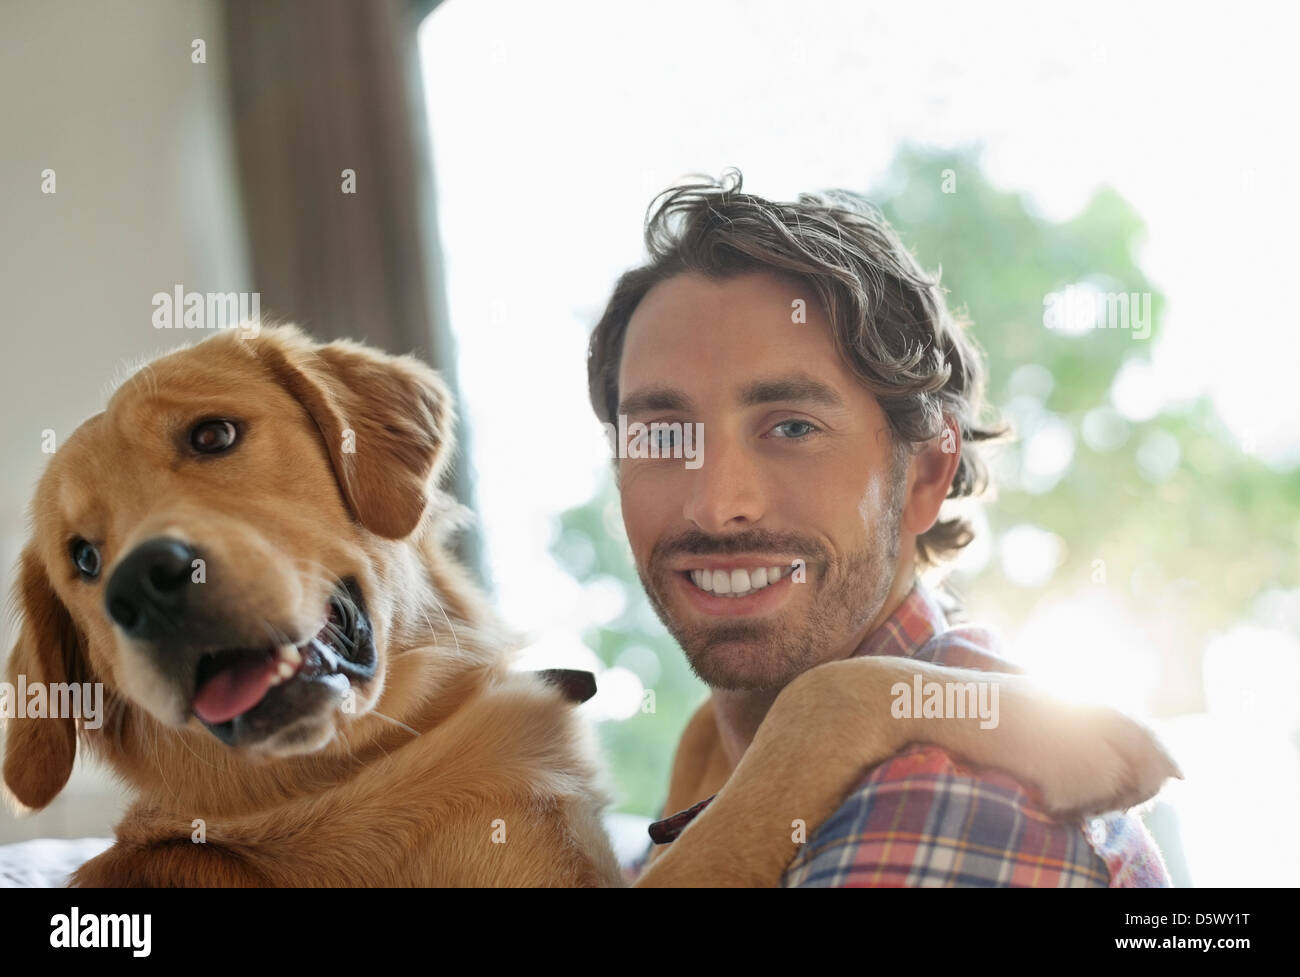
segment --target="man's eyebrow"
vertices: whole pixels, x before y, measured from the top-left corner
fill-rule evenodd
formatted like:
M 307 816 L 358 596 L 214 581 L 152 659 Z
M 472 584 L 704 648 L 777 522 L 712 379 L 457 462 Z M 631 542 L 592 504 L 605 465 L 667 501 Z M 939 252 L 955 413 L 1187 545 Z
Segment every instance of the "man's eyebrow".
M 806 374 L 793 374 L 784 376 L 760 379 L 746 384 L 741 390 L 740 401 L 745 407 L 785 401 L 802 401 L 835 408 L 846 408 L 845 401 L 833 387 Z
M 619 405 L 618 414 L 631 415 L 652 411 L 666 411 L 689 412 L 693 409 L 693 402 L 685 394 L 674 388 L 661 386 L 645 388 L 628 395 Z

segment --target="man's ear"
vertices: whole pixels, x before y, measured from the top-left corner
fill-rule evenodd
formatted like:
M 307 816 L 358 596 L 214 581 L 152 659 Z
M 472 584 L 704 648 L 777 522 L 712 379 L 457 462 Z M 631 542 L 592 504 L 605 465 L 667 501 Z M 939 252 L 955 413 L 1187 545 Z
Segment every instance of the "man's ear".
M 961 458 L 962 444 L 960 429 L 949 417 L 945 416 L 943 429 L 939 436 L 926 443 L 920 451 L 910 456 L 907 492 L 902 519 L 903 527 L 909 532 L 919 536 L 933 527 L 938 518 L 942 504 L 948 496 Z
M 391 540 L 410 535 L 421 522 L 454 447 L 454 406 L 449 390 L 436 372 L 411 356 L 391 356 L 346 340 L 318 346 L 294 328 L 282 327 L 265 331 L 248 343 L 278 379 L 306 408 L 324 437 L 335 475 L 354 518 L 373 533 Z
M 27 688 L 43 682 L 48 697 L 55 684 L 83 681 L 84 643 L 66 608 L 54 592 L 36 552 L 29 548 L 21 556 L 16 598 L 22 614 L 21 632 L 9 659 L 7 678 L 14 695 L 18 694 L 21 675 Z M 44 808 L 64 787 L 73 769 L 76 753 L 76 724 L 74 718 L 17 718 L 19 702 L 12 702 L 13 717 L 5 720 L 4 782 L 13 801 L 27 809 Z

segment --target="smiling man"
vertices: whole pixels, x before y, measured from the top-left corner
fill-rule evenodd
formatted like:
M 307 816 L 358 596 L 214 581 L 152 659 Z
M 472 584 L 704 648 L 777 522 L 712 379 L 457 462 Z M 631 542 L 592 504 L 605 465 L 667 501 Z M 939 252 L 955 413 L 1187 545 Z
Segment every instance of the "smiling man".
M 629 320 L 619 369 L 620 413 L 644 423 L 698 420 L 706 434 L 706 460 L 698 472 L 652 459 L 624 460 L 619 478 L 626 526 L 647 593 L 702 679 L 712 687 L 726 752 L 737 761 L 778 691 L 799 673 L 822 662 L 845 657 L 894 610 L 911 588 L 911 555 L 901 553 L 900 529 L 916 537 L 933 522 L 959 458 L 934 446 L 909 468 L 893 446 L 884 411 L 839 358 L 826 317 L 812 306 L 804 323 L 792 323 L 792 308 L 815 299 L 801 282 L 755 271 L 721 281 L 686 271 L 650 289 Z
M 851 193 L 803 194 L 796 203 L 777 203 L 743 192 L 737 172 L 718 184 L 688 184 L 661 195 L 646 224 L 649 263 L 622 276 L 592 337 L 588 367 L 592 405 L 602 422 L 669 432 L 699 425 L 702 463 L 686 465 L 656 440 L 658 458 L 634 451 L 616 461 L 623 516 L 638 572 L 650 600 L 712 695 L 688 724 L 678 748 L 665 812 L 682 811 L 651 828 L 656 840 L 670 841 L 733 772 L 780 691 L 803 671 L 858 655 L 905 656 L 932 663 L 1003 672 L 1017 670 L 994 655 L 987 631 L 952 627 L 917 573 L 956 554 L 973 536 L 962 518 L 940 518 L 944 500 L 976 494 L 986 477 L 977 446 L 1002 432 L 981 420 L 983 367 L 979 352 L 947 309 L 942 293 L 875 210 Z M 969 770 L 937 747 L 918 747 L 870 770 L 839 810 L 807 840 L 783 885 L 1169 885 L 1160 854 L 1138 820 L 1119 814 L 1071 825 L 1044 816 L 1032 791 L 998 772 Z

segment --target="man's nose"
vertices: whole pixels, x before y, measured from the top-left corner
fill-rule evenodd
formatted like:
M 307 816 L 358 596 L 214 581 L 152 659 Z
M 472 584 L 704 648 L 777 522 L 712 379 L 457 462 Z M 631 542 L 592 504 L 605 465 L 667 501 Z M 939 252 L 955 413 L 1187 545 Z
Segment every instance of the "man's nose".
M 753 460 L 740 445 L 716 436 L 699 469 L 692 473 L 692 484 L 683 512 L 686 519 L 694 523 L 702 532 L 717 533 L 756 523 L 764 514 L 765 505 L 761 473 Z
M 190 594 L 193 562 L 199 555 L 189 544 L 171 537 L 158 537 L 141 543 L 122 559 L 110 578 L 105 594 L 106 609 L 110 617 L 129 637 L 151 640 L 166 636 L 181 629 Z

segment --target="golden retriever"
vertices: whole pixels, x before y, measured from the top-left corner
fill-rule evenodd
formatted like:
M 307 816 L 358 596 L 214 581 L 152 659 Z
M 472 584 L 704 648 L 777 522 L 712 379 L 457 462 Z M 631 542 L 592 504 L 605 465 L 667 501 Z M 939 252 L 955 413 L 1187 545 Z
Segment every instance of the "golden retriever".
M 586 694 L 572 676 L 513 671 L 508 638 L 445 544 L 459 509 L 437 486 L 454 441 L 452 401 L 437 374 L 412 358 L 388 356 L 348 341 L 321 345 L 287 325 L 250 333 L 232 331 L 159 359 L 135 374 L 59 448 L 41 479 L 32 508 L 33 538 L 21 556 L 17 592 L 23 623 L 8 669 L 12 683 L 103 683 L 104 720 L 95 730 L 71 717 L 9 719 L 3 778 L 17 807 L 40 809 L 58 794 L 72 771 L 78 741 L 109 764 L 134 795 L 113 847 L 80 868 L 72 883 L 84 886 L 616 886 L 624 882 L 600 820 L 607 802 L 591 736 L 572 704 Z M 915 741 L 935 742 L 977 763 L 1002 767 L 1041 789 L 1047 808 L 1064 814 L 1127 806 L 1149 797 L 1175 769 L 1148 731 L 1110 710 L 1066 709 L 1014 678 L 1002 675 L 1002 724 L 982 731 L 973 720 L 910 722 L 888 719 L 888 689 L 918 671 L 952 678 L 957 672 L 896 658 L 823 665 L 790 684 L 720 796 L 639 880 L 642 885 L 775 884 L 794 853 L 791 816 L 814 828 L 832 812 L 862 770 Z

